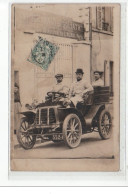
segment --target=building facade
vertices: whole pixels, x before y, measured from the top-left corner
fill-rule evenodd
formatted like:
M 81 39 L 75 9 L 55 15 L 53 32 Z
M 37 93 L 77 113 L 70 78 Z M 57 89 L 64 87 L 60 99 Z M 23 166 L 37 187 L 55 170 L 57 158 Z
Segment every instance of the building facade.
M 64 77 L 64 82 L 69 86 L 75 79 L 75 72 L 77 68 L 82 68 L 84 72 L 84 79 L 91 83 L 93 80 L 93 73 L 96 69 L 103 72 L 104 85 L 111 86 L 111 93 L 113 86 L 113 24 L 113 7 L 100 7 L 93 6 L 89 7 L 81 5 L 71 5 L 69 4 L 67 8 L 65 4 L 61 11 L 56 4 L 52 8 L 48 5 L 43 6 L 27 5 L 15 5 L 12 9 L 12 18 L 14 18 L 12 25 L 12 73 L 14 78 L 13 82 L 18 84 L 20 88 L 21 104 L 31 103 L 35 98 L 41 101 L 45 99 L 45 96 L 55 82 L 55 75 L 58 73 L 63 73 Z M 58 50 L 53 59 L 49 65 L 47 70 L 42 68 L 35 64 L 30 62 L 29 59 L 31 51 L 39 40 L 39 37 L 57 46 Z

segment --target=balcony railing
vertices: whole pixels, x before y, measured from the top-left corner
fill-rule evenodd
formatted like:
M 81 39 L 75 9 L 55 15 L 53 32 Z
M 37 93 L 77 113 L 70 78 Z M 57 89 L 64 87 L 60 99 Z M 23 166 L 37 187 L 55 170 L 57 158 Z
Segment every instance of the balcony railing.
M 103 22 L 102 25 L 102 30 L 107 31 L 109 31 L 109 23 L 107 23 Z

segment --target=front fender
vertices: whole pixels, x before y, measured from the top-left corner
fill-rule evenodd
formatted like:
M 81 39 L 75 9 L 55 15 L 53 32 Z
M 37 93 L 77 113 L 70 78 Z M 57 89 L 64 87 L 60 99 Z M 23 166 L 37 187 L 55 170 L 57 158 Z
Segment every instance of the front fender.
M 24 115 L 29 123 L 32 124 L 34 122 L 36 113 L 35 113 L 31 111 L 27 111 L 23 112 L 20 112 L 18 113 Z
M 59 121 L 62 122 L 63 122 L 66 116 L 70 114 L 75 114 L 80 118 L 82 125 L 82 129 L 84 130 L 86 126 L 86 124 L 83 116 L 80 111 L 79 111 L 75 108 L 58 108 Z

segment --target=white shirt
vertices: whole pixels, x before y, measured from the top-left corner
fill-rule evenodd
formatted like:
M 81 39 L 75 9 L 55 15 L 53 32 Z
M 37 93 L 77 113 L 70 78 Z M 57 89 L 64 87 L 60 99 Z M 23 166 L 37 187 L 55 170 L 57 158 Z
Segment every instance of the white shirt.
M 84 92 L 85 93 L 88 91 L 93 91 L 93 87 L 90 85 L 92 84 L 90 84 L 86 81 L 82 79 L 83 80 L 77 81 L 76 81 L 71 85 L 70 94 L 73 95 L 77 95 L 82 96 Z
M 69 93 L 69 89 L 65 84 L 64 86 L 63 82 L 59 82 L 61 83 L 57 83 L 53 86 L 52 91 L 57 92 L 61 92 L 67 94 Z
M 92 85 L 95 86 L 104 86 L 104 83 L 102 79 L 100 77 L 99 79 L 93 82 Z

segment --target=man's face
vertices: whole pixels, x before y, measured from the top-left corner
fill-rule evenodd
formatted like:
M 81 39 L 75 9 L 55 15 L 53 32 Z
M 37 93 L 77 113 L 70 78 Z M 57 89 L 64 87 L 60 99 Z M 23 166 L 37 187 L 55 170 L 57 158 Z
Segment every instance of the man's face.
M 63 79 L 63 77 L 61 76 L 57 77 L 56 76 L 57 83 L 61 83 Z
M 94 74 L 95 80 L 98 80 L 100 78 L 100 74 L 98 72 Z
M 76 77 L 77 81 L 78 81 L 82 80 L 83 76 L 83 74 L 81 73 L 76 73 Z

